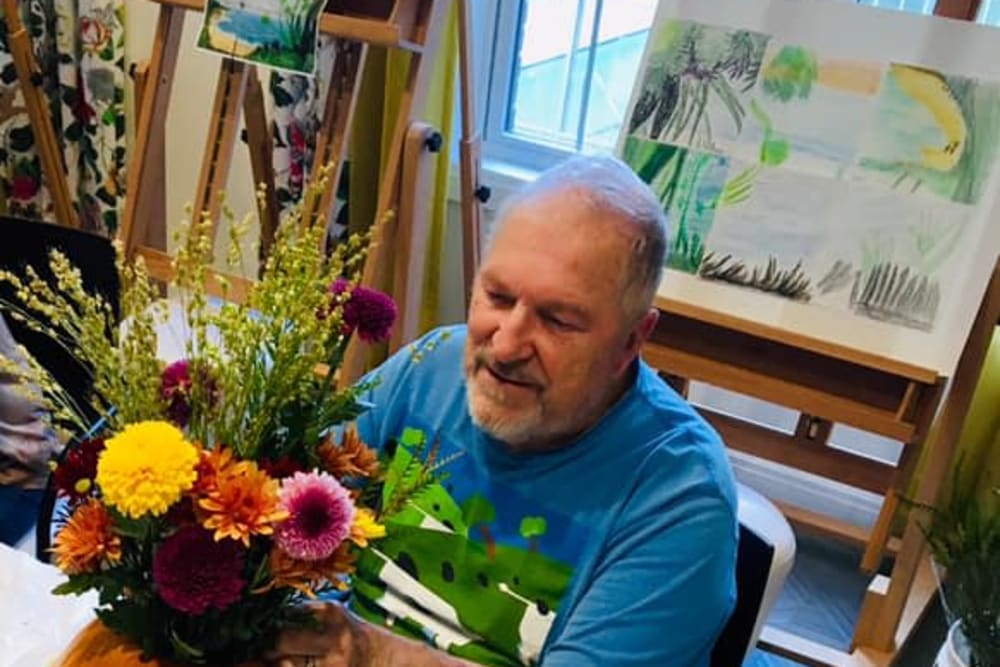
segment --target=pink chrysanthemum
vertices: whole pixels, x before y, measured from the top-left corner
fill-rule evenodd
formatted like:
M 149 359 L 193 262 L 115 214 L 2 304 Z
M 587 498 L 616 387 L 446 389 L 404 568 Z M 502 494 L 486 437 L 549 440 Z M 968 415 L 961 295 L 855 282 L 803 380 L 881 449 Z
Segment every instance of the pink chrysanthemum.
M 275 529 L 275 539 L 278 546 L 291 557 L 301 560 L 314 561 L 328 558 L 348 536 L 355 517 L 355 507 L 347 490 L 332 476 L 325 473 L 305 473 L 299 472 L 283 480 L 280 495 L 281 507 L 289 512 L 289 518 L 277 525 Z
M 397 315 L 397 307 L 391 297 L 381 291 L 359 285 L 352 287 L 350 282 L 342 278 L 336 280 L 330 287 L 330 292 L 334 295 L 339 295 L 348 290 L 352 293 L 343 307 L 343 321 L 347 333 L 356 332 L 361 339 L 370 343 L 377 343 L 388 339 Z
M 153 581 L 160 596 L 170 607 L 185 613 L 198 615 L 210 608 L 224 609 L 239 600 L 245 583 L 241 575 L 244 564 L 244 553 L 239 542 L 232 540 L 215 541 L 211 532 L 192 525 L 183 527 L 162 542 L 153 559 Z

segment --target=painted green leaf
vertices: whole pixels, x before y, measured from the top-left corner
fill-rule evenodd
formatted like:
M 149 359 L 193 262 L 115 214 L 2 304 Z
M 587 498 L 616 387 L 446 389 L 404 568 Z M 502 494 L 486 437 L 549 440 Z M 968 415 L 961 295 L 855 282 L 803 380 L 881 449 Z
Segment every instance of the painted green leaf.
M 764 141 L 761 147 L 760 161 L 765 165 L 773 167 L 781 164 L 789 157 L 789 145 L 787 140 L 780 138 L 771 138 Z
M 523 518 L 520 524 L 520 535 L 526 539 L 530 539 L 544 535 L 547 531 L 547 522 L 544 517 L 534 517 L 531 516 Z
M 765 94 L 786 103 L 796 97 L 801 99 L 808 98 L 811 92 L 812 85 L 818 77 L 819 66 L 815 55 L 804 47 L 788 45 L 783 47 L 767 66 L 762 74 L 762 87 Z

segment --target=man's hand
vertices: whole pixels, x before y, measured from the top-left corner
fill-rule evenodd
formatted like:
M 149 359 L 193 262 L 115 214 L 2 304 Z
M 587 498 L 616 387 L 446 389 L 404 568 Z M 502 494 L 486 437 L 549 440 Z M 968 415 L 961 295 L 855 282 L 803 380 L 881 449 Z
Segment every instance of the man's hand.
M 400 637 L 356 619 L 339 604 L 325 603 L 312 606 L 312 611 L 319 624 L 319 628 L 288 631 L 281 636 L 271 663 L 276 667 L 474 667 L 474 664 L 435 650 L 423 644 Z
M 316 604 L 310 608 L 320 627 L 287 631 L 279 639 L 276 649 L 277 659 L 273 662 L 279 667 L 365 667 L 376 664 L 369 654 L 366 633 L 360 622 L 352 617 L 340 604 Z

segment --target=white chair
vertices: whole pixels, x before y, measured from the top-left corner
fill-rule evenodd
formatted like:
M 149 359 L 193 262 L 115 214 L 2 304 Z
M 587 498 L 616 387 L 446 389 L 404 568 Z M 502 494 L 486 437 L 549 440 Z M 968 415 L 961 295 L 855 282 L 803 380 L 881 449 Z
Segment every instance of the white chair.
M 738 484 L 738 516 L 740 527 L 740 541 L 737 560 L 737 603 L 731 617 L 716 643 L 711 658 L 711 667 L 739 667 L 754 648 L 771 609 L 775 603 L 794 562 L 796 546 L 794 535 L 788 522 L 774 504 L 749 487 Z

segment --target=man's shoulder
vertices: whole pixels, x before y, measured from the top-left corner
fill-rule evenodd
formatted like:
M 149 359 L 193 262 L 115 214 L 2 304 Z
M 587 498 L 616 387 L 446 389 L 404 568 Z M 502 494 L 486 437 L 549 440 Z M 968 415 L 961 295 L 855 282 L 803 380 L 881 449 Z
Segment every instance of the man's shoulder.
M 734 511 L 736 502 L 735 481 L 724 443 L 720 435 L 690 403 L 678 394 L 647 367 L 637 397 L 643 404 L 648 420 L 647 428 L 655 433 L 646 463 L 652 473 L 652 479 L 679 489 L 689 485 L 687 491 L 700 495 L 707 494 L 720 500 Z

